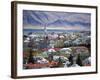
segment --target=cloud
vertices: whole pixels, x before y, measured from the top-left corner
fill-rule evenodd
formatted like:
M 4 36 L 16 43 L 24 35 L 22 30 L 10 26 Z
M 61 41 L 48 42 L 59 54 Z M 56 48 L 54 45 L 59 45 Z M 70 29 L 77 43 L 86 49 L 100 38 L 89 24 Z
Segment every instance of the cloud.
M 58 26 L 62 27 L 61 26 L 66 28 L 68 26 L 74 27 L 78 26 L 83 29 L 83 28 L 86 29 L 90 29 L 91 23 L 91 14 L 87 13 L 79 13 L 65 12 L 61 12 L 47 11 L 37 11 L 27 10 L 23 10 L 23 24 L 26 25 L 38 26 L 45 27 L 43 26 L 51 27 L 49 26 L 60 27 Z

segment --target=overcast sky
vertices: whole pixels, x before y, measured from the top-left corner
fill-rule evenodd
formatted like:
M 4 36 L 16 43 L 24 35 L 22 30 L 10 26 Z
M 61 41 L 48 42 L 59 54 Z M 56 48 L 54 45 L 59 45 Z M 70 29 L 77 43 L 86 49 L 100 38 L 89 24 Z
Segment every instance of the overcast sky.
M 27 10 L 23 10 L 23 24 L 25 29 L 35 29 L 35 27 L 38 28 L 43 28 L 45 26 L 49 29 L 58 29 L 73 30 L 90 30 L 91 22 L 91 14 L 87 13 L 80 13 L 74 12 L 76 13 L 68 12 L 62 12 L 46 11 L 37 11 Z

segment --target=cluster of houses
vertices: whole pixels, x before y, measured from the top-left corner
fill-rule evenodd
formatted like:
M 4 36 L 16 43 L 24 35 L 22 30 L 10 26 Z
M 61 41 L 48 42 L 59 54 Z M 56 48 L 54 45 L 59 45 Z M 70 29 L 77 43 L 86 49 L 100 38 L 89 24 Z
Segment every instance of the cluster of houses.
M 91 65 L 91 61 L 90 58 L 91 60 L 90 48 L 91 40 L 90 33 L 88 32 L 78 32 L 58 33 L 54 32 L 43 34 L 45 33 L 40 33 L 36 32 L 38 33 L 31 33 L 23 36 L 23 42 L 24 52 L 23 50 L 24 55 L 27 55 L 23 58 L 24 67 L 25 69 L 34 68 L 44 68 L 61 67 L 76 67 L 85 66 L 89 66 Z M 36 65 L 37 63 L 37 67 Z M 29 65 L 30 64 L 32 65 Z M 45 65 L 42 65 L 43 64 Z

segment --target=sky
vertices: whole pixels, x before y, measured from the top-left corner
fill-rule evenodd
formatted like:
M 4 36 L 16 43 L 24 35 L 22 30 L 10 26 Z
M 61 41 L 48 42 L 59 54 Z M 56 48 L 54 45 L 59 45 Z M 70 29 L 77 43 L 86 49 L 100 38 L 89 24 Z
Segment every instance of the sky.
M 23 10 L 23 23 L 24 29 L 44 29 L 44 25 L 45 27 L 46 25 L 47 29 L 57 29 L 61 30 L 59 29 L 66 30 L 76 30 L 89 31 L 91 26 L 91 14 L 89 13 L 85 13 L 69 12 L 65 12 L 49 11 L 41 11 L 27 10 Z

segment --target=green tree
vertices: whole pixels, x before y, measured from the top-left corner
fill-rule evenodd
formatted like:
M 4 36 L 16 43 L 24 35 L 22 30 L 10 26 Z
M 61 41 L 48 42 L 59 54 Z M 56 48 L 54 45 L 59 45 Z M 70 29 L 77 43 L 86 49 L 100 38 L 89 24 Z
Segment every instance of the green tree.
M 82 64 L 82 60 L 80 54 L 78 54 L 76 62 L 79 66 L 84 66 Z
M 32 53 L 32 50 L 30 48 L 30 53 L 28 61 L 28 63 L 35 63 Z

